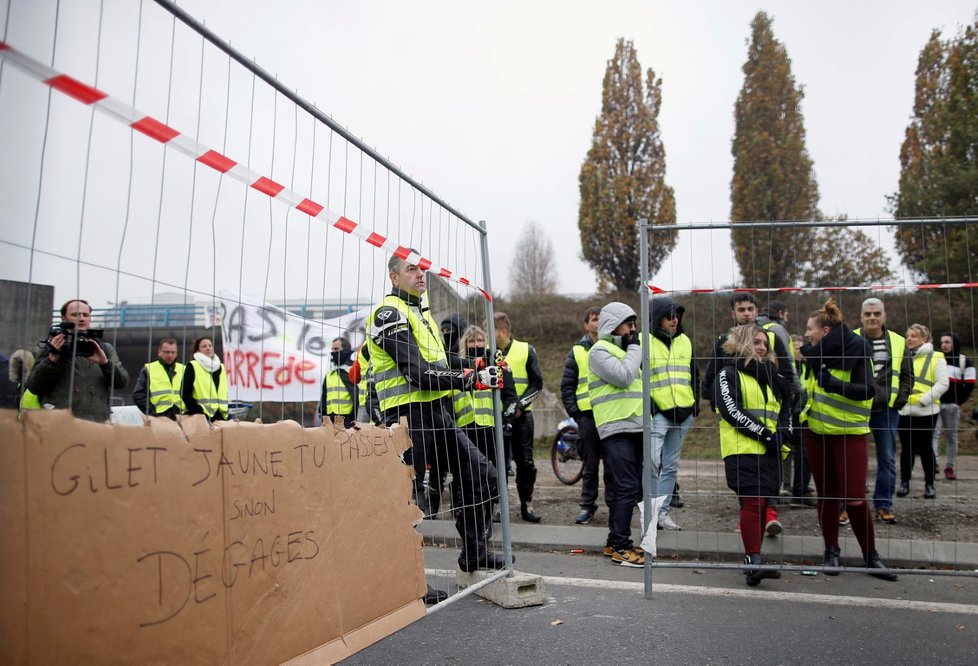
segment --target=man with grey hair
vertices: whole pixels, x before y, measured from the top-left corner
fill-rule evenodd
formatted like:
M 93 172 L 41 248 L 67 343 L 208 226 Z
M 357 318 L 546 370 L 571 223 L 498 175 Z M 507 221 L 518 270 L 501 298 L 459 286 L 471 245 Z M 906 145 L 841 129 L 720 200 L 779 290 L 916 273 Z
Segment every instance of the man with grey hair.
M 886 328 L 886 315 L 884 303 L 879 298 L 866 298 L 861 307 L 861 327 L 853 332 L 868 340 L 872 346 L 876 388 L 870 420 L 870 425 L 876 449 L 877 469 L 873 499 L 876 519 L 889 524 L 896 524 L 896 518 L 891 509 L 896 483 L 895 450 L 899 411 L 906 403 L 913 388 L 914 380 L 912 359 L 904 337 Z

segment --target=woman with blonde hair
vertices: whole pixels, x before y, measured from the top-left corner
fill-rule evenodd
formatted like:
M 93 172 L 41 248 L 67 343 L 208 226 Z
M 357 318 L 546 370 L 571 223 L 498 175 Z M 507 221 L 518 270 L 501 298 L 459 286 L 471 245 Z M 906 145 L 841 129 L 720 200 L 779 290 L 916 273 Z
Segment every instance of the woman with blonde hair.
M 949 382 L 946 361 L 942 353 L 934 350 L 930 330 L 922 324 L 914 323 L 908 329 L 906 335 L 907 345 L 913 362 L 914 384 L 906 405 L 899 412 L 898 435 L 901 443 L 900 472 L 901 481 L 896 493 L 901 498 L 909 494 L 909 484 L 913 469 L 915 456 L 919 455 L 925 476 L 924 499 L 935 499 L 935 471 L 936 461 L 932 444 L 933 434 L 940 411 L 940 397 L 948 390 Z
M 865 566 L 874 571 L 871 575 L 893 582 L 898 576 L 886 569 L 876 549 L 874 527 L 869 505 L 866 499 L 867 457 L 867 438 L 872 404 L 875 393 L 871 344 L 843 323 L 841 309 L 830 298 L 819 311 L 813 312 L 808 320 L 805 337 L 809 342 L 800 349 L 810 374 L 808 385 L 807 427 L 804 433 L 804 444 L 818 493 L 817 512 L 825 546 L 825 566 L 835 568 L 841 567 L 841 551 L 839 545 L 839 500 L 844 500 L 851 526 L 862 550 Z M 826 571 L 827 575 L 838 575 L 839 571 Z
M 738 496 L 740 507 L 740 529 L 745 551 L 745 573 L 747 586 L 755 587 L 765 578 L 780 578 L 780 571 L 755 568 L 764 563 L 760 554 L 765 525 L 767 498 L 778 496 L 781 483 L 782 450 L 787 451 L 786 445 L 792 433 L 791 390 L 789 381 L 777 373 L 777 356 L 771 351 L 767 331 L 753 323 L 732 327 L 722 349 L 729 356 L 716 376 L 714 389 L 720 418 L 720 443 L 727 484 Z

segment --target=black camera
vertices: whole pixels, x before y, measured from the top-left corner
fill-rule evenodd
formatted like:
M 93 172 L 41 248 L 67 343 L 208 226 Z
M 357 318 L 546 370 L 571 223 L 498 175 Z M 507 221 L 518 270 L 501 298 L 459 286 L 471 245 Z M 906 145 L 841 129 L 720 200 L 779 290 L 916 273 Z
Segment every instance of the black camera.
M 49 333 L 48 340 L 44 343 L 49 353 L 61 354 L 69 356 L 74 355 L 80 357 L 90 357 L 94 355 L 96 346 L 93 340 L 101 340 L 103 336 L 103 329 L 95 329 L 75 330 L 76 326 L 73 322 L 62 321 L 52 327 Z M 60 334 L 64 335 L 64 341 L 60 350 L 53 347 L 50 343 L 50 339 Z

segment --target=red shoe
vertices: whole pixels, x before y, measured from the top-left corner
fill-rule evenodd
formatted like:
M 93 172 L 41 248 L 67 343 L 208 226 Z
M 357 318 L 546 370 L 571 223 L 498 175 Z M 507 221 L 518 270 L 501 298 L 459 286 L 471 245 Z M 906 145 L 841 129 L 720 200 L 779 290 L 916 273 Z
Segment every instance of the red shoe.
M 778 513 L 776 508 L 769 505 L 766 509 L 766 515 L 765 532 L 767 536 L 774 537 L 780 534 L 783 530 L 783 526 L 778 517 Z
M 956 475 L 955 471 L 953 467 L 947 466 L 944 471 L 944 475 L 946 480 L 956 480 Z

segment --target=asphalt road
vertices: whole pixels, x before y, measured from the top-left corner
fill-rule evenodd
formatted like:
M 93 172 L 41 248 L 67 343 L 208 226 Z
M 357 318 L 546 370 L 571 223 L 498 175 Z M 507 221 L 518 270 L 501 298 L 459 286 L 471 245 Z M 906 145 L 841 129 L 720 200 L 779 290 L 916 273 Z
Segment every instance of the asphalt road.
M 547 603 L 541 606 L 507 610 L 473 595 L 454 602 L 351 657 L 344 664 L 610 664 L 614 663 L 713 664 L 978 664 L 978 577 L 903 576 L 893 584 L 863 574 L 847 573 L 837 577 L 785 573 L 781 580 L 766 580 L 757 588 L 747 588 L 738 571 L 655 569 L 652 599 L 643 596 L 643 570 L 618 568 L 599 555 L 517 551 L 517 570 L 543 576 Z M 428 548 L 424 556 L 430 583 L 450 590 L 456 550 Z

